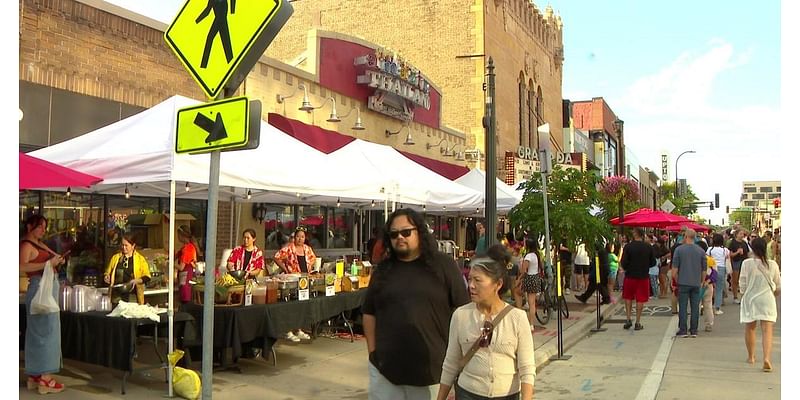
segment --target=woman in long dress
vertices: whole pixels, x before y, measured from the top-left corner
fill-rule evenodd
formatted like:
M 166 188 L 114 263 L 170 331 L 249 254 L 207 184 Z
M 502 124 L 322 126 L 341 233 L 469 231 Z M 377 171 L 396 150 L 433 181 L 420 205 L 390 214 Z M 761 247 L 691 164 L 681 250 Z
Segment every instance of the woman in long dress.
M 753 253 L 752 257 L 744 260 L 739 277 L 738 286 L 741 293 L 740 322 L 745 324 L 745 341 L 748 355 L 747 362 L 751 364 L 755 363 L 756 326 L 760 320 L 762 335 L 763 357 L 763 371 L 772 372 L 771 358 L 773 327 L 774 323 L 777 319 L 776 295 L 780 294 L 780 275 L 777 263 L 772 260 L 768 260 L 766 256 L 766 241 L 761 238 L 756 238 L 750 243 Z

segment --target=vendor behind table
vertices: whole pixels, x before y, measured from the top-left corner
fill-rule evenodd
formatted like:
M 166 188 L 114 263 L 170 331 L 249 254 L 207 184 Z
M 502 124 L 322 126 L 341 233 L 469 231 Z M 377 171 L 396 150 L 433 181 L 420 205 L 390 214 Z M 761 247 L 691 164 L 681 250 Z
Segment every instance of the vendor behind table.
M 226 266 L 228 271 L 241 270 L 246 270 L 245 279 L 249 276 L 257 276 L 263 271 L 264 265 L 264 259 L 262 250 L 255 245 L 256 238 L 256 234 L 255 230 L 248 228 L 243 231 L 242 240 L 242 245 L 238 246 L 232 250 L 231 254 L 228 259 Z
M 135 296 L 137 304 L 144 304 L 144 287 L 151 278 L 148 261 L 136 250 L 136 242 L 134 237 L 131 233 L 127 233 L 122 236 L 121 245 L 121 250 L 112 256 L 104 273 L 104 281 L 112 287 L 109 290 L 112 303 L 118 303 L 119 300 L 129 300 L 129 296 L 135 291 Z
M 306 244 L 306 227 L 299 226 L 295 229 L 292 241 L 277 252 L 274 257 L 274 261 L 281 269 L 285 273 L 308 273 L 312 271 L 316 262 L 316 256 L 311 247 Z M 287 332 L 285 338 L 294 342 L 298 342 L 302 339 L 309 340 L 311 336 L 299 329 Z

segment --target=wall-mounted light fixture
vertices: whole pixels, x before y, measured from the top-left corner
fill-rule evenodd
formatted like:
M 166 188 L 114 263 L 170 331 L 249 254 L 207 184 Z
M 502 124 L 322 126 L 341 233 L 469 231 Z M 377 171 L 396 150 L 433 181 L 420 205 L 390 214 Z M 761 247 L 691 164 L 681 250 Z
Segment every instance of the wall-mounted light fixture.
M 250 189 L 248 189 L 246 197 L 248 200 L 252 198 L 252 193 Z
M 440 148 L 440 154 L 441 154 L 446 156 L 447 148 L 448 144 L 450 143 L 446 139 L 442 139 L 435 145 L 428 143 L 426 145 L 426 149 L 429 150 L 433 148 L 438 147 Z M 442 146 L 442 143 L 444 143 L 444 146 Z
M 385 134 L 388 139 L 391 135 L 396 135 L 403 131 L 403 129 L 408 129 L 408 133 L 405 142 L 402 144 L 407 145 L 415 145 L 415 143 L 411 135 L 411 129 L 409 125 L 406 125 L 402 127 L 397 131 L 391 131 L 387 129 L 385 130 Z
M 130 197 L 130 193 L 128 189 L 128 185 L 126 182 L 125 187 L 125 189 L 124 194 L 126 199 L 129 199 Z
M 71 197 L 71 187 L 68 187 L 66 193 L 66 197 L 69 198 Z
M 190 183 L 187 181 L 185 184 L 185 192 L 189 192 L 190 190 Z

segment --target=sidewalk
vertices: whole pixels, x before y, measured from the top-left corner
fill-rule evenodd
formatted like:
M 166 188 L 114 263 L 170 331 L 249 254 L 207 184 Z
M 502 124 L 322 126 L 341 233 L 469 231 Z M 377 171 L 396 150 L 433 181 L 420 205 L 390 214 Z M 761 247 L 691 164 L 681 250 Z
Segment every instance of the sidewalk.
M 609 330 L 593 334 L 567 351 L 572 358 L 565 361 L 553 361 L 540 370 L 536 380 L 536 394 L 538 398 L 557 399 L 717 399 L 779 399 L 781 366 L 780 316 L 775 326 L 772 357 L 774 373 L 761 372 L 760 331 L 757 335 L 757 364 L 753 366 L 745 363 L 746 355 L 738 305 L 730 304 L 723 307 L 725 314 L 716 316 L 714 331 L 704 333 L 702 315 L 700 321 L 700 331 L 697 338 L 675 338 L 678 322 L 677 316 L 671 314 L 669 299 L 656 299 L 650 301 L 642 320 L 644 331 L 623 330 L 624 308 L 620 308 L 605 326 Z
M 227 371 L 213 373 L 213 398 L 218 399 L 248 399 L 253 398 L 276 399 L 367 399 L 368 380 L 366 342 L 361 338 L 352 343 L 347 339 L 321 336 L 314 340 L 295 344 L 282 339 L 276 344 L 277 366 L 273 366 L 271 359 L 243 359 L 239 361 L 241 373 Z M 152 399 L 166 396 L 167 388 L 162 371 L 155 370 L 133 374 L 127 381 L 126 395 L 119 394 L 123 372 L 65 359 L 63 368 L 57 377 L 67 386 L 67 390 L 51 397 L 61 399 Z M 571 317 L 563 320 L 564 332 L 564 347 L 568 348 L 586 336 L 596 323 L 594 297 L 585 305 L 577 302 L 572 295 L 567 298 Z M 537 367 L 546 364 L 551 356 L 557 354 L 556 319 L 555 314 L 546 327 L 536 326 L 534 332 Z M 38 393 L 25 389 L 23 371 L 24 361 L 20 352 L 20 399 L 40 399 Z M 144 361 L 150 361 L 154 356 L 150 347 L 143 344 L 140 355 Z M 603 306 L 601 310 L 605 317 L 618 310 L 617 306 Z M 191 366 L 200 372 L 201 364 L 196 362 Z

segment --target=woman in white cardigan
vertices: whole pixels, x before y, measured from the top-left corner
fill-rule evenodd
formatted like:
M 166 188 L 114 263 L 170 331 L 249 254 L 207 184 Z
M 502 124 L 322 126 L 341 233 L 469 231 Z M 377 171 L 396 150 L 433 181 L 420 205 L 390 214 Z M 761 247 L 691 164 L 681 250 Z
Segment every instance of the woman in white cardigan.
M 762 334 L 763 358 L 763 371 L 772 372 L 771 358 L 773 327 L 774 323 L 777 319 L 776 295 L 780 293 L 781 280 L 778 265 L 772 260 L 768 260 L 766 256 L 766 241 L 762 238 L 756 238 L 751 241 L 752 256 L 744 261 L 740 272 L 738 286 L 741 293 L 740 322 L 745 324 L 745 341 L 748 355 L 747 362 L 751 364 L 755 364 L 756 325 L 760 322 Z
M 448 348 L 445 357 L 437 400 L 445 400 L 455 382 L 455 395 L 457 400 L 488 399 L 516 399 L 529 400 L 533 398 L 535 371 L 534 349 L 531 328 L 525 312 L 505 303 L 500 297 L 507 266 L 488 258 L 472 260 L 468 286 L 471 302 L 455 310 L 450 323 Z M 459 363 L 477 340 L 481 345 L 457 377 Z M 506 307 L 512 308 L 494 327 L 491 322 Z

